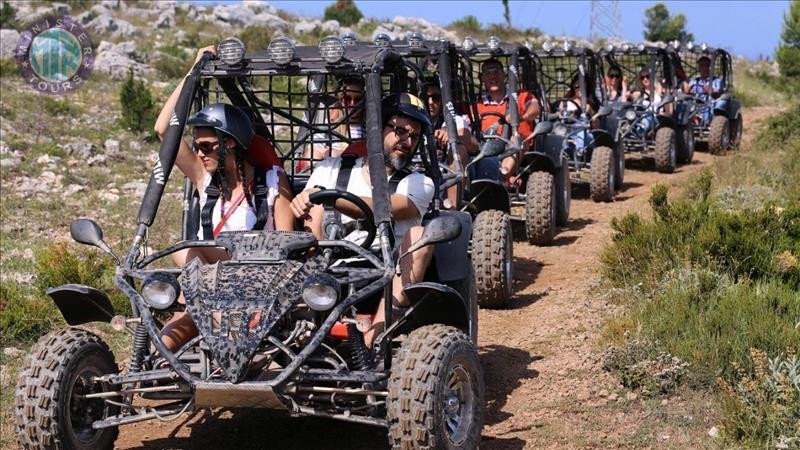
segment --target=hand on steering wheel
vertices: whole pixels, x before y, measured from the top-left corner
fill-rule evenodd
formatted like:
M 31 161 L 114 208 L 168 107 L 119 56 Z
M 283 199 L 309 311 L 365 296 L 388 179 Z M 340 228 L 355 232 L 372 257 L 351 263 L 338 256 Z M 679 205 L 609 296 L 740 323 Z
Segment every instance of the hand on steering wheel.
M 308 196 L 309 202 L 315 204 L 331 208 L 334 208 L 337 200 L 341 199 L 349 202 L 354 205 L 361 211 L 364 216 L 363 221 L 367 237 L 361 244 L 361 248 L 370 249 L 376 235 L 376 228 L 373 211 L 361 198 L 349 192 L 335 189 L 325 189 L 313 193 Z

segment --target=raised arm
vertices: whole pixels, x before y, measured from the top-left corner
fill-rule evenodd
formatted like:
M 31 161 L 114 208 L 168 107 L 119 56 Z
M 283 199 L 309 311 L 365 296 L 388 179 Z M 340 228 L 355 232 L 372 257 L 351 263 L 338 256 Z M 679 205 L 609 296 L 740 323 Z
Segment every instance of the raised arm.
M 205 169 L 199 157 L 191 150 L 190 143 L 181 138 L 178 154 L 175 163 L 182 173 L 190 179 L 196 186 L 200 184 L 205 176 Z M 172 93 L 163 106 L 155 123 L 154 130 L 162 140 L 169 127 L 169 122 L 174 110 L 184 84 L 185 76 Z M 205 52 L 216 54 L 214 46 L 199 49 L 193 66 L 198 62 Z

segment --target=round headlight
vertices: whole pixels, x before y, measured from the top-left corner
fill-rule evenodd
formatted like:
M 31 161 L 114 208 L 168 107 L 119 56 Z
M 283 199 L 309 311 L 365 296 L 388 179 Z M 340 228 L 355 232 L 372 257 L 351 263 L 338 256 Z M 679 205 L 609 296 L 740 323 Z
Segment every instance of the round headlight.
M 569 52 L 572 48 L 572 46 L 570 42 L 566 40 L 565 40 L 562 45 L 562 47 L 565 52 Z
M 545 41 L 542 45 L 542 49 L 547 52 L 549 52 L 553 50 L 554 46 L 552 42 L 548 40 L 549 41 Z
M 302 293 L 303 301 L 312 309 L 316 311 L 325 311 L 331 309 L 335 304 L 338 299 L 340 289 L 338 281 L 328 274 L 316 274 L 308 278 L 304 283 Z
M 635 120 L 637 116 L 635 111 L 630 109 L 626 111 L 624 116 L 627 121 L 631 121 L 631 122 Z
M 356 47 L 357 45 L 358 39 L 356 34 L 352 32 L 348 32 L 341 36 L 341 38 L 342 42 L 345 47 Z
M 490 36 L 487 41 L 487 44 L 488 48 L 492 51 L 499 49 L 501 42 L 501 41 L 498 37 L 494 36 Z
M 526 40 L 524 44 L 525 47 L 529 50 L 533 50 L 533 43 L 528 40 Z
M 294 57 L 295 50 L 293 41 L 286 37 L 277 37 L 271 41 L 268 47 L 268 55 L 274 62 L 280 65 L 285 65 L 290 63 Z
M 330 36 L 321 40 L 318 47 L 320 55 L 327 63 L 332 64 L 339 62 L 343 58 L 345 50 L 344 49 L 344 45 L 341 39 L 335 36 Z
M 708 45 L 707 43 L 703 43 L 700 45 L 700 49 L 703 51 L 706 51 L 708 49 Z
M 462 48 L 466 51 L 472 51 L 475 47 L 476 46 L 475 42 L 471 37 L 467 36 L 468 37 L 465 37 L 462 43 Z
M 378 46 L 379 47 L 389 47 L 391 42 L 391 39 L 389 35 L 384 33 L 380 33 L 375 36 L 374 41 L 374 45 Z
M 641 43 L 637 45 L 637 48 L 640 52 L 645 50 L 645 44 L 643 43 Z
M 614 49 L 614 45 L 610 43 L 605 46 L 605 50 L 608 52 L 612 52 Z
M 671 47 L 676 50 L 680 48 L 680 41 L 678 40 L 672 40 L 670 44 Z
M 236 65 L 240 63 L 244 56 L 245 52 L 245 47 L 242 41 L 235 37 L 229 37 L 220 42 L 217 47 L 217 55 L 220 60 L 229 65 Z
M 627 43 L 623 44 L 622 44 L 621 48 L 624 52 L 628 52 L 630 49 L 630 45 Z
M 693 41 L 688 41 L 685 46 L 689 51 L 693 50 L 694 46 L 694 45 Z
M 424 41 L 424 36 L 419 32 L 411 32 L 407 38 L 407 41 L 410 48 L 425 48 Z
M 176 300 L 180 292 L 180 286 L 173 275 L 164 273 L 153 273 L 145 277 L 142 283 L 141 294 L 145 302 L 152 308 L 161 310 L 169 308 Z

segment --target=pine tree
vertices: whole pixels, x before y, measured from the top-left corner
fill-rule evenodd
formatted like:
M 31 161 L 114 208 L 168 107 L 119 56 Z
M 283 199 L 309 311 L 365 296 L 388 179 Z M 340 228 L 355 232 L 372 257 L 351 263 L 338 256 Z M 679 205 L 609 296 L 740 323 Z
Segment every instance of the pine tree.
M 660 2 L 645 10 L 645 23 L 644 38 L 649 41 L 660 41 L 667 42 L 675 40 L 682 42 L 687 42 L 694 39 L 693 34 L 686 31 L 687 18 L 681 13 L 671 17 L 666 5 Z
M 793 0 L 790 4 L 789 10 L 784 16 L 783 29 L 781 35 L 781 43 L 776 52 L 776 59 L 779 65 L 781 74 L 785 77 L 792 78 L 800 78 L 800 0 Z
M 135 132 L 140 132 L 152 127 L 155 119 L 155 103 L 151 93 L 144 81 L 135 79 L 133 73 L 133 69 L 129 69 L 129 74 L 122 86 L 119 95 L 122 112 L 122 116 L 121 125 L 125 128 Z
M 358 23 L 363 16 L 353 0 L 337 0 L 335 3 L 327 7 L 324 12 L 324 20 L 337 20 L 340 25 L 349 27 Z

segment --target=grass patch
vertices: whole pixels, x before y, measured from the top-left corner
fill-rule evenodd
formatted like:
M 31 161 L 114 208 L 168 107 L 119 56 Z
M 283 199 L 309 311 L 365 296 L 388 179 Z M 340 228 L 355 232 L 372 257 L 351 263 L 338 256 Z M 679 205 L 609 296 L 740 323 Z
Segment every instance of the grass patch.
M 616 372 L 627 387 L 646 393 L 668 392 L 680 382 L 693 389 L 714 391 L 721 406 L 720 426 L 730 444 L 751 446 L 800 445 L 800 364 L 795 356 L 800 347 L 800 198 L 798 185 L 800 164 L 800 107 L 796 106 L 771 119 L 752 142 L 750 151 L 735 155 L 734 162 L 725 162 L 717 179 L 708 169 L 691 180 L 683 195 L 672 199 L 666 186 L 654 186 L 650 200 L 652 217 L 630 214 L 612 221 L 612 242 L 601 254 L 605 278 L 611 287 L 611 297 L 630 306 L 627 313 L 609 323 L 604 333 L 612 346 L 606 354 L 606 369 Z M 762 201 L 745 198 L 758 191 Z M 687 362 L 685 375 L 676 369 Z

